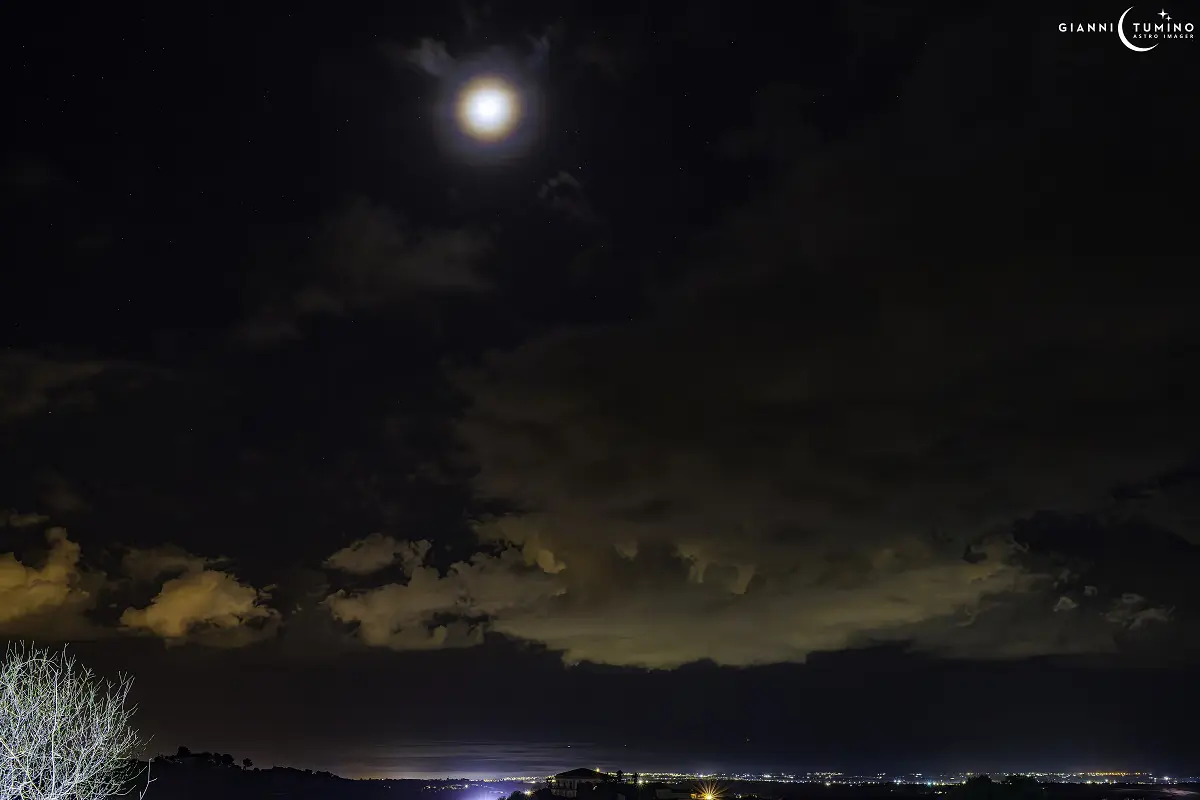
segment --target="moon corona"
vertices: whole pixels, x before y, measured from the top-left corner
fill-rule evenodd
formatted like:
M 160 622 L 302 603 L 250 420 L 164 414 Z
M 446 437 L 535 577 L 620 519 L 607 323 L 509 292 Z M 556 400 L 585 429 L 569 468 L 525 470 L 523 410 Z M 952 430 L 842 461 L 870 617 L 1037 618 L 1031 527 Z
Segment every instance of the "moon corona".
M 486 77 L 470 81 L 460 90 L 457 102 L 457 116 L 459 124 L 465 133 L 473 138 L 486 142 L 498 141 L 512 131 L 520 115 L 520 103 L 516 91 L 506 82 L 498 78 Z

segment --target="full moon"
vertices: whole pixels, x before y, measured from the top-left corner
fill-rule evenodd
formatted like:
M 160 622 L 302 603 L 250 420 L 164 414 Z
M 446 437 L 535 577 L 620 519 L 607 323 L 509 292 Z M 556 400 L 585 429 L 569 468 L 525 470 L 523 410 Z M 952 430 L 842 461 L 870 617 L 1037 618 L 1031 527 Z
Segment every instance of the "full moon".
M 472 137 L 484 141 L 495 141 L 504 137 L 512 130 L 520 114 L 520 104 L 516 91 L 505 81 L 490 77 L 473 80 L 463 87 L 458 97 L 457 112 L 459 123 L 465 132 Z

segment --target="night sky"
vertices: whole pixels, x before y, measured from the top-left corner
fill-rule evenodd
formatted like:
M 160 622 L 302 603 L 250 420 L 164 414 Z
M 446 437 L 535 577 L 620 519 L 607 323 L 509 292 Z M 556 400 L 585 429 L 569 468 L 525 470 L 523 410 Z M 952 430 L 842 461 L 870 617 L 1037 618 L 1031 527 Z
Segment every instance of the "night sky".
M 1197 44 L 1190 39 L 1134 53 L 1112 33 L 1060 33 L 1060 22 L 1116 21 L 1122 6 L 861 1 L 831 4 L 450 1 L 401 3 L 26 4 L 3 25 L 6 137 L 0 156 L 0 638 L 63 643 L 101 673 L 131 672 L 150 751 L 215 750 L 275 763 L 360 775 L 542 774 L 578 766 L 632 769 L 1188 769 L 1200 747 L 1200 316 L 1197 312 Z M 459 88 L 480 75 L 505 79 L 521 101 L 515 128 L 493 142 L 468 137 L 454 114 Z

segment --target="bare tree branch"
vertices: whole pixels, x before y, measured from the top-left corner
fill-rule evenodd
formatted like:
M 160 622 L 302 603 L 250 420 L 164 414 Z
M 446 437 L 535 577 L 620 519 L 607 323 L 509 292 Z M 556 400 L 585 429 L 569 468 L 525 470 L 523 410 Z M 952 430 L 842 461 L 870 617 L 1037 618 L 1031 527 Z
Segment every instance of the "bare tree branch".
M 126 704 L 133 679 L 122 675 L 116 683 L 100 678 L 64 651 L 56 652 L 18 645 L 10 646 L 0 669 L 0 797 L 24 800 L 97 800 L 134 791 L 129 770 L 144 743 L 129 723 L 137 707 Z M 147 789 L 150 780 L 147 763 Z

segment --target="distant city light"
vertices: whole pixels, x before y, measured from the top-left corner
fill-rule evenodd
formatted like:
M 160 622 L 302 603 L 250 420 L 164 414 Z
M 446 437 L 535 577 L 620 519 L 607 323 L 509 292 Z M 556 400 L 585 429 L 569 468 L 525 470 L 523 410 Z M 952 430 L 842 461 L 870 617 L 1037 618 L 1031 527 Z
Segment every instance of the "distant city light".
M 922 785 L 936 788 L 929 795 L 947 795 L 941 788 L 959 785 L 982 773 L 976 770 L 942 773 L 922 773 L 918 772 L 857 774 L 828 771 L 815 771 L 800 773 L 754 773 L 750 772 L 700 773 L 642 770 L 637 773 L 637 784 L 642 785 L 664 783 L 682 792 L 684 782 L 691 782 L 690 800 L 729 800 L 743 795 L 729 782 L 742 781 L 834 787 L 865 787 L 885 785 Z M 1047 784 L 1105 785 L 1128 784 L 1181 784 L 1200 782 L 1200 776 L 1163 775 L 1150 771 L 1130 771 L 1102 770 L 1022 771 L 1013 770 L 990 774 L 994 781 L 1012 773 Z M 427 790 L 484 788 L 489 783 L 518 782 L 535 788 L 519 790 L 527 797 L 533 798 L 537 786 L 547 786 L 552 791 L 556 784 L 554 776 L 476 778 L 465 782 L 449 781 L 426 785 Z M 475 800 L 495 800 L 479 795 Z

